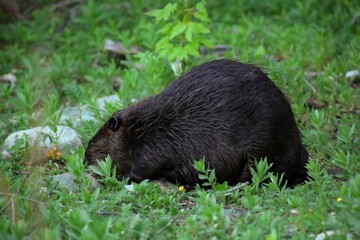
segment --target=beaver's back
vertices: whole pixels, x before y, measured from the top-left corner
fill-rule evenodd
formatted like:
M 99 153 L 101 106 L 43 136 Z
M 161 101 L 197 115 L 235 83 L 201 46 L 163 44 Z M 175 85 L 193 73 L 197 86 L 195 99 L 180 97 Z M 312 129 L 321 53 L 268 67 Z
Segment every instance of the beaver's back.
M 164 177 L 171 181 L 192 185 L 198 182 L 197 173 L 193 166 L 193 161 L 204 157 L 206 161 L 216 172 L 219 182 L 227 181 L 231 184 L 250 180 L 249 168 L 254 165 L 254 160 L 267 157 L 269 162 L 273 163 L 273 170 L 284 174 L 291 184 L 305 179 L 306 173 L 304 166 L 307 160 L 307 153 L 301 142 L 300 136 L 290 106 L 285 97 L 270 79 L 259 69 L 251 65 L 228 60 L 218 60 L 203 64 L 193 69 L 179 78 L 157 95 L 149 98 L 125 110 L 124 119 L 132 119 L 132 127 L 127 126 L 134 131 L 128 131 L 129 138 L 136 139 L 132 147 L 136 157 L 136 162 L 153 161 L 158 170 L 157 177 Z

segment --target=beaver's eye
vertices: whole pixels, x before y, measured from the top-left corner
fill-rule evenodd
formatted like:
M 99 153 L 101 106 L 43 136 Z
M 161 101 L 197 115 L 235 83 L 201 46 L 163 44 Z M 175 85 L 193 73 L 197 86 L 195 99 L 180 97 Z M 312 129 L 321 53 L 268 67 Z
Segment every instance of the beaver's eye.
M 119 129 L 121 125 L 121 124 L 120 120 L 119 122 L 117 118 L 113 117 L 111 117 L 108 122 L 108 128 L 112 130 L 113 131 L 115 131 Z
M 89 147 L 92 148 L 96 145 L 94 144 L 96 143 L 92 142 L 90 144 L 89 142 Z

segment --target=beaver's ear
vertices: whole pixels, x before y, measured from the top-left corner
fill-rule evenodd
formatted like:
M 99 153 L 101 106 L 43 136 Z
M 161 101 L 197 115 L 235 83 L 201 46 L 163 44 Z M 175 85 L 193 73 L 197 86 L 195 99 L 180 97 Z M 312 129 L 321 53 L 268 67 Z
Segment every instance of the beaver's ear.
M 108 129 L 112 130 L 110 131 L 115 131 L 119 129 L 121 127 L 122 123 L 121 118 L 119 117 L 111 117 L 108 121 L 107 125 Z

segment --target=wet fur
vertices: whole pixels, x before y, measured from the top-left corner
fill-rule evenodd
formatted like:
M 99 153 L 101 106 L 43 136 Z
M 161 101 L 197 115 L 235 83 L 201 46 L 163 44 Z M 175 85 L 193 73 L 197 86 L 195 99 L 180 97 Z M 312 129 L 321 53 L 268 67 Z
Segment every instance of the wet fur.
M 215 170 L 219 182 L 227 181 L 230 185 L 251 180 L 250 167 L 254 166 L 254 160 L 266 157 L 269 163 L 273 163 L 272 171 L 276 173 L 283 173 L 290 186 L 303 181 L 307 176 L 305 166 L 309 157 L 301 141 L 301 137 L 289 104 L 283 94 L 267 76 L 258 68 L 251 65 L 229 60 L 216 60 L 196 67 L 172 83 L 160 93 L 122 110 L 115 112 L 111 118 L 101 128 L 91 140 L 85 154 L 85 160 L 92 164 L 98 159 L 104 159 L 108 153 L 117 167 L 119 178 L 128 178 L 132 181 L 138 182 L 147 179 L 153 179 L 164 178 L 171 182 L 187 185 L 194 185 L 199 182 L 198 173 L 193 166 L 193 161 L 205 158 L 206 164 Z

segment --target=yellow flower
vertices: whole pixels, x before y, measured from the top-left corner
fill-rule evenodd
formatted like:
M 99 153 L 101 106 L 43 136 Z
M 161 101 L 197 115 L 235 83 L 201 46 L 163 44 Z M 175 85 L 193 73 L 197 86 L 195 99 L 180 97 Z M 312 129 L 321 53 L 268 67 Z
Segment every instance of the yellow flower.
M 340 198 L 339 196 L 336 200 L 337 202 L 341 202 L 342 200 L 341 196 Z
M 53 147 L 53 148 L 49 150 L 45 153 L 46 157 L 50 158 L 48 159 L 59 160 L 61 158 L 62 154 L 60 151 L 59 152 L 56 146 Z
M 179 191 L 183 191 L 184 190 L 184 186 L 182 185 L 180 186 L 179 187 Z

